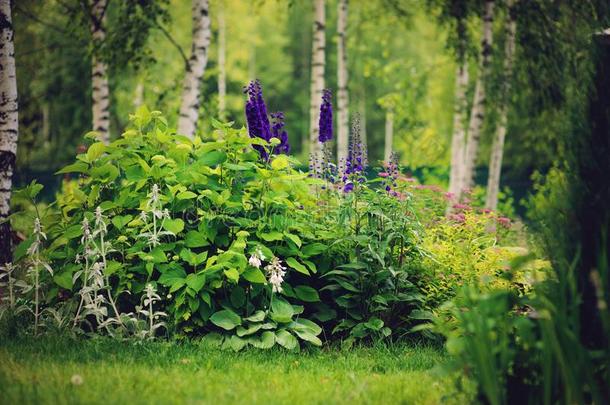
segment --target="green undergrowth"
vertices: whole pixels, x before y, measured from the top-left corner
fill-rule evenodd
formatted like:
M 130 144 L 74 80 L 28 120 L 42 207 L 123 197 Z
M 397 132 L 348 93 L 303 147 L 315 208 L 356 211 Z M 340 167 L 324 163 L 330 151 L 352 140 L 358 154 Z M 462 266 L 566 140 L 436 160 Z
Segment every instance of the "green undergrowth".
M 339 403 L 418 403 L 425 404 L 470 402 L 463 393 L 458 395 L 451 377 L 440 372 L 440 366 L 447 361 L 446 355 L 436 347 L 411 345 L 365 347 L 343 350 L 338 348 L 312 349 L 295 353 L 280 349 L 267 351 L 248 349 L 242 352 L 224 351 L 193 342 L 186 343 L 150 342 L 136 344 L 108 339 L 76 340 L 52 337 L 0 341 L 0 403 L 10 404 L 81 403 L 160 403 L 175 403 L 220 404 L 224 403 L 263 404 L 277 403 L 294 404 Z

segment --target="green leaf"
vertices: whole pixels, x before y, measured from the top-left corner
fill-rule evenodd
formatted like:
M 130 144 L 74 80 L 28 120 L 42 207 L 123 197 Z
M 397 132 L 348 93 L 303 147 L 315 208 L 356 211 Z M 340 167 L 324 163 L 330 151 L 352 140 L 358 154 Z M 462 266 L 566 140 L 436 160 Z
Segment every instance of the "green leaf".
M 252 267 L 248 267 L 242 274 L 242 277 L 248 281 L 252 283 L 256 283 L 263 284 L 267 282 L 267 281 L 264 275 L 260 269 Z
M 240 337 L 251 335 L 257 332 L 261 329 L 263 325 L 259 323 L 255 324 L 253 324 L 246 328 L 239 326 L 236 331 L 237 335 Z
M 299 285 L 294 288 L 297 297 L 303 301 L 308 302 L 316 302 L 320 301 L 318 293 L 315 289 L 309 286 L 303 285 Z
M 296 244 L 300 249 L 302 242 L 298 235 L 288 233 L 284 233 L 285 236 L 290 240 Z
M 275 343 L 275 333 L 271 331 L 264 331 L 259 338 L 251 337 L 248 342 L 253 346 L 260 349 L 269 349 L 273 347 Z
M 304 318 L 299 318 L 291 326 L 292 330 L 308 331 L 317 336 L 321 333 L 322 329 L 319 325 L 308 319 Z
M 364 324 L 367 328 L 375 331 L 379 331 L 384 326 L 384 322 L 380 319 L 376 317 L 372 317 Z
M 207 246 L 209 245 L 205 235 L 201 232 L 193 230 L 188 231 L 185 237 L 185 242 L 186 246 L 191 248 Z
M 241 325 L 241 318 L 234 312 L 230 310 L 226 309 L 214 313 L 210 318 L 210 321 L 216 325 L 226 330 L 232 330 L 237 326 Z
M 286 155 L 282 154 L 277 156 L 272 160 L 271 167 L 275 170 L 281 170 L 287 168 L 289 165 L 289 161 Z
M 199 158 L 198 162 L 206 166 L 215 166 L 225 161 L 227 157 L 225 152 L 216 150 L 212 150 L 204 154 Z
M 103 142 L 96 142 L 91 145 L 88 150 L 86 154 L 87 155 L 87 159 L 89 162 L 93 162 L 103 154 L 106 148 Z
M 66 269 L 66 270 L 53 276 L 53 280 L 54 280 L 56 284 L 65 289 L 72 289 L 73 285 L 73 281 L 72 276 L 73 272 L 69 269 Z
M 262 238 L 264 240 L 269 242 L 272 241 L 278 241 L 283 239 L 283 234 L 279 232 L 275 231 L 270 231 L 272 232 L 262 232 L 257 235 Z
M 291 304 L 275 295 L 274 295 L 272 299 L 271 306 L 271 318 L 277 322 L 286 323 L 291 321 L 294 314 L 294 310 Z
M 316 243 L 309 244 L 304 246 L 303 247 L 301 251 L 302 252 L 304 256 L 308 257 L 317 255 L 323 252 L 327 249 L 327 246 L 321 243 L 316 242 Z
M 243 288 L 239 286 L 237 286 L 231 291 L 230 298 L 231 304 L 236 308 L 240 308 L 244 305 L 246 301 L 246 297 L 245 292 Z
M 165 286 L 171 286 L 180 280 L 185 281 L 183 280 L 187 277 L 186 273 L 182 267 L 175 266 L 162 273 L 158 281 L 161 284 Z
M 186 282 L 187 286 L 194 290 L 195 292 L 199 292 L 203 287 L 205 284 L 206 278 L 205 274 L 201 273 L 197 273 L 199 274 L 189 274 L 186 279 Z
M 303 274 L 308 275 L 309 275 L 309 272 L 305 266 L 298 262 L 295 258 L 291 257 L 286 258 L 286 263 L 292 268 Z
M 234 335 L 229 339 L 228 338 L 229 346 L 236 352 L 241 350 L 246 346 L 247 342 L 246 340 Z
M 181 219 L 178 218 L 174 219 L 165 219 L 163 223 L 163 228 L 170 232 L 171 232 L 175 235 L 176 235 L 181 232 L 184 228 L 184 221 Z
M 261 310 L 259 310 L 254 313 L 254 314 L 247 318 L 244 319 L 251 322 L 262 322 L 265 318 L 265 312 Z
M 295 334 L 300 338 L 305 341 L 309 342 L 317 346 L 321 346 L 322 344 L 321 340 L 316 336 L 308 330 L 304 329 L 302 330 L 294 330 Z
M 234 268 L 230 268 L 232 269 L 225 270 L 224 273 L 227 278 L 232 281 L 236 283 L 238 282 L 239 278 L 239 272 Z
M 120 230 L 124 227 L 133 219 L 133 215 L 128 215 L 120 216 L 120 215 L 112 218 L 112 222 L 115 227 Z
M 275 337 L 277 343 L 283 347 L 289 350 L 294 350 L 298 345 L 298 340 L 290 333 L 283 329 L 276 332 Z
M 86 173 L 89 167 L 90 166 L 86 163 L 81 161 L 78 161 L 78 162 L 68 165 L 56 172 L 55 174 L 76 173 Z
M 197 194 L 191 191 L 183 191 L 179 193 L 178 193 L 176 197 L 177 199 L 182 200 L 192 199 L 197 197 Z

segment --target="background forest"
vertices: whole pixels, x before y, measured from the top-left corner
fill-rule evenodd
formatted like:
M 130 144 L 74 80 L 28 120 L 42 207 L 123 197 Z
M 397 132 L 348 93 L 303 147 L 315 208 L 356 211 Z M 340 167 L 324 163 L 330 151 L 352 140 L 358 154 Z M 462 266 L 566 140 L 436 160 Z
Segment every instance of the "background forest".
M 142 104 L 164 112 L 172 124 L 177 122 L 182 82 L 191 41 L 189 1 L 142 1 L 109 6 L 106 23 L 108 35 L 104 43 L 91 43 L 88 23 L 78 2 L 23 0 L 14 7 L 14 25 L 19 28 L 15 46 L 21 107 L 17 183 L 23 185 L 33 178 L 49 185 L 56 181 L 51 174 L 68 162 L 82 142 L 80 137 L 91 128 L 90 59 L 93 52 L 108 60 L 110 131 L 112 137 L 118 136 L 128 124 L 128 115 Z M 456 21 L 463 17 L 465 43 L 464 55 L 471 78 L 466 87 L 467 111 L 471 109 L 477 72 L 483 2 L 456 2 L 459 6 L 432 1 L 367 0 L 350 2 L 346 33 L 349 111 L 360 115 L 363 135 L 368 145 L 370 162 L 383 161 L 388 120 L 392 120 L 393 140 L 389 148 L 398 152 L 401 163 L 419 176 L 430 174 L 430 180 L 441 185 L 448 183 L 456 80 Z M 198 126 L 201 131 L 210 130 L 211 118 L 224 118 L 244 126 L 243 86 L 256 77 L 264 84 L 269 104 L 284 112 L 293 153 L 306 163 L 309 126 L 309 89 L 313 8 L 309 1 L 212 1 L 210 5 L 212 38 L 201 88 L 201 104 Z M 553 109 L 534 116 L 527 93 L 532 79 L 526 49 L 518 48 L 503 165 L 502 181 L 514 188 L 519 198 L 524 197 L 532 173 L 537 170 L 547 171 L 554 155 L 552 128 L 545 124 L 552 123 Z M 326 68 L 324 74 L 327 88 L 337 89 L 337 8 L 334 1 L 326 5 Z M 502 76 L 505 33 L 502 14 L 507 12 L 500 6 L 496 11 L 493 67 L 487 85 L 493 94 L 498 94 Z M 476 182 L 484 186 L 498 110 L 491 97 L 476 165 L 483 168 Z M 219 78 L 221 71 L 226 78 L 226 97 L 220 107 Z M 538 43 L 545 43 L 544 32 L 529 32 L 520 27 L 518 36 L 535 35 Z M 219 64 L 220 36 L 225 37 L 223 66 Z M 463 8 L 461 17 L 450 8 Z

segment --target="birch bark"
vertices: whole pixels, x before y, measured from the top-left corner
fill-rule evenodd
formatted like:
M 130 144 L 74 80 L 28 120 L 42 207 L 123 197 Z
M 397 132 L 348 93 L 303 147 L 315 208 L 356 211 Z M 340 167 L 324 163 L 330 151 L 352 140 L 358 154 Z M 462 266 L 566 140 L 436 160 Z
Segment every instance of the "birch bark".
M 98 132 L 102 141 L 107 144 L 110 137 L 109 133 L 110 119 L 109 105 L 110 103 L 109 97 L 108 68 L 107 64 L 100 58 L 98 53 L 94 51 L 92 57 L 92 126 L 93 130 Z M 105 40 L 106 34 L 104 25 L 106 20 L 106 12 L 108 5 L 108 0 L 94 0 L 91 7 L 91 34 L 95 49 Z
M 14 34 L 12 21 L 10 0 L 0 0 L 0 126 L 0 221 L 5 220 L 10 213 L 10 202 L 12 183 L 12 176 L 15 168 L 18 136 L 18 99 L 14 52 Z M 0 265 L 12 262 L 12 243 L 10 223 L 8 221 L 0 224 Z
M 511 85 L 511 78 L 513 70 L 516 35 L 516 21 L 513 8 L 513 1 L 509 0 L 508 5 L 508 17 L 506 29 L 507 37 L 505 47 L 504 74 L 502 88 L 500 112 L 499 117 L 499 121 L 492 147 L 486 198 L 485 207 L 492 210 L 497 210 L 498 197 L 500 186 L 501 171 L 503 156 L 503 150 L 507 129 L 507 117 L 509 105 L 509 97 Z
M 346 42 L 346 31 L 348 15 L 348 0 L 338 0 L 338 15 L 337 32 L 338 36 L 337 53 L 338 96 L 338 118 L 337 145 L 337 162 L 341 171 L 347 158 L 349 137 L 349 113 L 348 108 L 349 104 L 348 85 L 347 53 Z
M 314 0 L 314 12 L 313 33 L 312 50 L 311 73 L 310 104 L 310 154 L 316 158 L 321 159 L 321 149 L 318 141 L 319 131 L 319 120 L 320 108 L 325 81 L 324 77 L 325 65 L 325 0 Z
M 178 133 L 189 137 L 194 138 L 199 116 L 200 94 L 201 81 L 207 64 L 210 41 L 210 30 L 209 7 L 208 0 L 192 0 L 192 41 L 191 54 L 188 61 L 187 70 L 185 74 L 178 125 Z
M 487 0 L 485 3 L 485 9 L 483 21 L 483 34 L 479 67 L 479 73 L 475 87 L 475 92 L 470 119 L 464 159 L 464 169 L 462 174 L 461 191 L 472 188 L 474 180 L 474 173 L 479 144 L 485 115 L 485 86 L 490 67 L 491 59 L 493 35 L 494 0 Z

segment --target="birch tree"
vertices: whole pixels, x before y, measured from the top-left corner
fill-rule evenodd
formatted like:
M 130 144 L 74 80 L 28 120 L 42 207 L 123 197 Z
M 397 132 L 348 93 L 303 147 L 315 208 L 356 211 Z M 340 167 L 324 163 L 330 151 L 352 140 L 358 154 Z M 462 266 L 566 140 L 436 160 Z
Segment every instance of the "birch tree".
M 12 21 L 10 0 L 0 0 L 0 101 L 0 150 L 0 265 L 12 262 L 11 224 L 7 221 L 10 211 L 10 202 L 13 172 L 15 168 L 18 133 L 18 99 L 14 52 L 14 34 Z
M 218 67 L 219 71 L 218 76 L 218 113 L 221 120 L 225 119 L 226 107 L 226 26 L 224 14 L 224 6 L 219 2 L 218 19 Z
M 210 41 L 210 30 L 209 7 L 208 0 L 192 0 L 192 39 L 191 54 L 188 62 L 184 80 L 178 124 L 178 133 L 189 137 L 194 138 L 199 116 L 200 94 L 201 81 L 207 64 Z
M 463 172 L 461 176 L 460 192 L 473 186 L 474 172 L 478 150 L 485 114 L 485 87 L 490 68 L 491 60 L 493 33 L 494 0 L 486 0 L 484 7 L 483 26 L 483 32 L 481 44 L 481 50 L 479 62 L 479 74 L 476 81 L 474 98 L 472 107 L 468 129 L 468 137 L 465 150 Z
M 501 102 L 499 116 L 499 120 L 492 146 L 490 161 L 489 173 L 485 207 L 494 211 L 497 207 L 503 156 L 503 151 L 507 128 L 507 117 L 509 105 L 509 96 L 511 85 L 511 79 L 513 68 L 515 48 L 516 28 L 516 21 L 513 8 L 514 4 L 513 0 L 508 0 L 508 15 L 506 27 L 506 35 L 504 68 L 501 96 Z
M 348 151 L 349 123 L 349 113 L 348 108 L 349 104 L 348 91 L 347 47 L 346 46 L 346 31 L 348 16 L 348 0 L 338 0 L 338 12 L 337 33 L 338 37 L 337 50 L 338 104 L 338 118 L 337 145 L 337 161 L 340 167 L 342 166 L 347 159 Z
M 325 83 L 324 75 L 325 67 L 325 0 L 314 0 L 314 12 L 313 33 L 312 48 L 311 71 L 310 104 L 310 153 L 314 156 L 320 156 L 321 150 L 318 140 L 319 132 L 318 124 L 323 91 Z
M 91 65 L 92 73 L 92 128 L 99 133 L 101 140 L 105 143 L 109 142 L 110 111 L 109 110 L 110 99 L 108 79 L 108 68 L 107 63 L 100 58 L 99 45 L 103 43 L 106 37 L 105 23 L 106 19 L 106 12 L 108 5 L 108 0 L 93 0 L 90 11 L 90 27 L 94 48 L 99 50 L 93 52 Z
M 384 156 L 384 163 L 389 164 L 391 159 L 391 155 L 393 150 L 393 142 L 394 120 L 394 113 L 392 109 L 387 109 L 385 117 L 385 133 Z
M 449 210 L 459 197 L 461 185 L 461 179 L 464 168 L 465 141 L 466 135 L 464 123 L 467 106 L 466 91 L 468 84 L 468 67 L 465 59 L 457 66 L 456 77 L 456 85 L 455 108 L 453 120 L 453 125 L 451 149 L 451 156 L 450 177 L 449 192 L 451 196 L 451 204 L 449 204 Z

